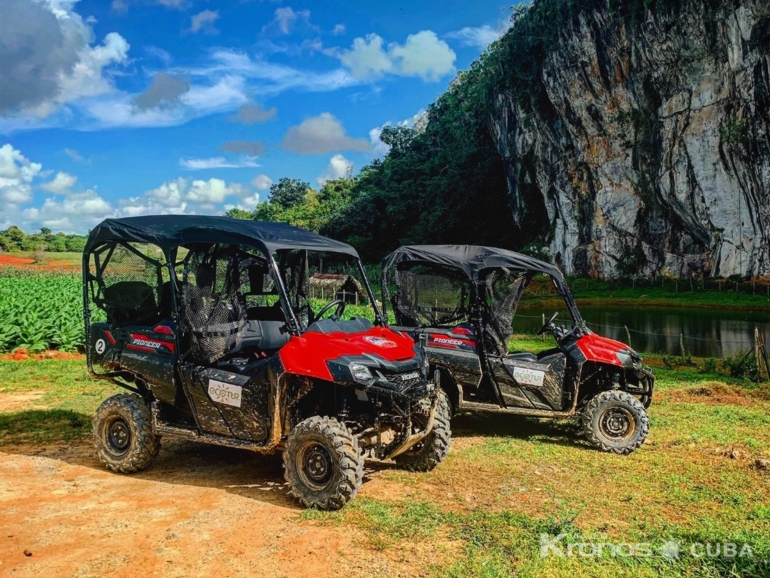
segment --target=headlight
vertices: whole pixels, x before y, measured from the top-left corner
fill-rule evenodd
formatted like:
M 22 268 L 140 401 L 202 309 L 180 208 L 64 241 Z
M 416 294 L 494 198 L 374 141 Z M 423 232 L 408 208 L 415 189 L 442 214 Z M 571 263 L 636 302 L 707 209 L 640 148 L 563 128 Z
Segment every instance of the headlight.
M 350 365 L 350 370 L 353 378 L 358 382 L 365 383 L 369 381 L 373 378 L 372 374 L 369 368 L 365 366 L 360 364 L 355 363 Z
M 630 367 L 637 369 L 641 368 L 641 357 L 637 353 L 630 349 L 626 349 L 618 352 L 616 352 L 616 356 L 623 366 Z

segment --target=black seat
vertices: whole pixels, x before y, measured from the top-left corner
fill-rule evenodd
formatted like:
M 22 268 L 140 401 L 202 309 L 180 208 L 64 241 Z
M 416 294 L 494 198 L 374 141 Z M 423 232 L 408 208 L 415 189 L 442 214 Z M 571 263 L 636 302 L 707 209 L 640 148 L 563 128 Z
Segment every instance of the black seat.
M 538 361 L 537 355 L 533 353 L 529 352 L 521 351 L 515 352 L 510 352 L 506 355 L 506 359 L 514 361 L 534 362 Z

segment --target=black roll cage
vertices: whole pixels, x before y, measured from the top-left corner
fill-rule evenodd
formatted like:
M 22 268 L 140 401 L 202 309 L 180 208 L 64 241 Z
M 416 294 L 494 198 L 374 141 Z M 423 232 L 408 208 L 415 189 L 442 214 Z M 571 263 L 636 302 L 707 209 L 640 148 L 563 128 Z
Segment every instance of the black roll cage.
M 106 240 L 86 248 L 83 253 L 82 266 L 83 299 L 87 365 L 89 373 L 94 377 L 114 380 L 123 376 L 123 372 L 112 372 L 100 374 L 94 371 L 90 345 L 91 303 L 89 296 L 90 281 L 95 280 L 99 283 L 101 274 L 106 267 L 115 248 L 119 245 L 124 247 L 138 256 L 155 265 L 158 269 L 159 286 L 162 279 L 160 267 L 167 267 L 170 280 L 173 318 L 178 322 L 179 310 L 179 281 L 176 271 L 178 249 L 186 245 L 160 247 L 167 263 L 163 264 L 141 253 L 130 243 L 155 244 L 150 241 L 139 239 L 116 239 Z M 299 336 L 302 332 L 302 327 L 292 307 L 288 293 L 273 253 L 266 251 L 263 244 L 241 242 L 241 245 L 255 249 L 265 257 L 271 279 L 277 289 L 290 333 Z M 375 325 L 386 326 L 386 317 L 380 310 L 360 259 L 355 251 L 337 250 L 333 247 L 308 248 L 300 246 L 295 249 L 287 247 L 276 250 L 281 252 L 295 250 L 333 253 L 347 256 L 354 259 L 375 314 Z M 96 275 L 91 275 L 90 270 L 91 255 L 98 255 L 108 250 L 107 258 L 100 262 L 99 258 L 95 257 Z M 180 332 L 175 332 L 176 351 L 181 351 Z M 216 242 L 193 242 L 188 245 L 216 244 Z M 138 390 L 121 382 L 121 386 L 138 392 Z

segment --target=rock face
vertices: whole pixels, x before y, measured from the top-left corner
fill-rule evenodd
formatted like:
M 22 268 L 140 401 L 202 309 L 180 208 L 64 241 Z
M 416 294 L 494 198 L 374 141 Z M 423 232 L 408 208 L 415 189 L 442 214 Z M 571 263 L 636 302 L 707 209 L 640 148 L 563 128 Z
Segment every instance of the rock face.
M 566 273 L 614 276 L 626 274 L 703 275 L 770 275 L 770 58 L 767 39 L 770 34 L 770 4 L 766 0 L 725 2 L 717 8 L 700 0 L 682 0 L 677 11 L 647 11 L 644 23 L 632 27 L 607 9 L 583 13 L 573 26 L 561 33 L 560 47 L 549 55 L 540 74 L 549 101 L 526 107 L 510 95 L 499 94 L 491 123 L 497 147 L 507 164 L 508 184 L 516 219 L 526 219 L 533 203 L 540 203 L 551 254 Z

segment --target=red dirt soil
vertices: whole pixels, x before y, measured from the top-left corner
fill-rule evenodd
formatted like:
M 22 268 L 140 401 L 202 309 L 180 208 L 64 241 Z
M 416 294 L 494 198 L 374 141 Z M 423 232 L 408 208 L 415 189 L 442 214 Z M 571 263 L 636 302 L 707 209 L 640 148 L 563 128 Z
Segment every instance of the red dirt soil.
M 14 266 L 25 265 L 29 265 L 34 264 L 34 260 L 32 259 L 11 256 L 5 255 L 0 254 L 0 265 L 7 265 Z
M 41 353 L 30 353 L 26 350 L 21 348 L 12 353 L 0 354 L 0 360 L 5 361 L 43 360 L 55 359 L 62 360 L 85 360 L 85 355 L 80 353 L 65 352 L 53 350 L 46 351 Z
M 7 255 L 0 253 L 0 267 L 14 267 L 37 270 L 58 270 L 75 271 L 80 269 L 80 264 L 74 265 L 70 263 L 63 263 L 52 260 L 41 263 L 35 263 L 34 259 Z
M 436 546 L 427 542 L 416 548 L 410 545 L 378 551 L 350 527 L 320 524 L 299 519 L 303 510 L 287 494 L 279 455 L 267 458 L 243 451 L 165 439 L 162 451 L 150 468 L 133 476 L 110 473 L 98 463 L 93 446 L 85 440 L 62 445 L 0 447 L 0 577 L 113 577 L 158 576 L 172 578 L 192 576 L 291 578 L 424 576 L 426 568 L 436 561 Z M 361 490 L 362 497 L 383 497 L 383 488 L 378 488 L 379 471 L 367 468 L 367 478 L 373 478 Z

